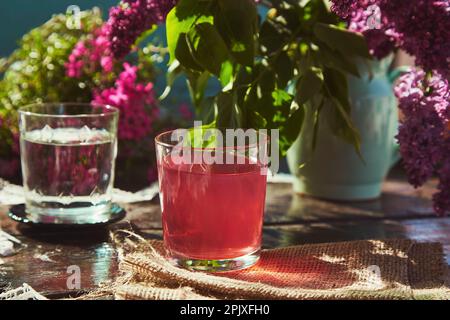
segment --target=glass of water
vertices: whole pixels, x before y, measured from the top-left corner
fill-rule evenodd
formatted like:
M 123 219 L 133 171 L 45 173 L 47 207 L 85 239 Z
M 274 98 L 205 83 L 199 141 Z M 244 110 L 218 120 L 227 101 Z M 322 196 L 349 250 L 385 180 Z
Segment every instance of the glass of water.
M 37 104 L 24 107 L 19 110 L 19 116 L 21 159 L 26 211 L 34 222 L 55 223 L 94 223 L 103 221 L 110 214 L 115 162 L 117 150 L 118 109 L 108 106 L 85 104 L 80 104 L 62 103 L 64 104 Z

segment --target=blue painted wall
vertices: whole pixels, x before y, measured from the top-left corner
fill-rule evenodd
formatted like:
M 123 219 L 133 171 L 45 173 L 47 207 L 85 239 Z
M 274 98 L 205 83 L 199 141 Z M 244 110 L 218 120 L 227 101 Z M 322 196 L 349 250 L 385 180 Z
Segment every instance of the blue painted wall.
M 16 47 L 17 40 L 31 29 L 40 25 L 50 19 L 53 13 L 64 13 L 70 5 L 77 5 L 83 10 L 97 6 L 101 8 L 106 16 L 108 8 L 117 3 L 118 0 L 30 0 L 16 0 L 12 1 L 2 0 L 0 2 L 0 56 L 5 56 L 10 54 Z
M 119 3 L 119 0 L 22 0 L 16 0 L 12 1 L 0 0 L 0 57 L 9 55 L 16 49 L 18 40 L 31 29 L 40 25 L 49 20 L 53 14 L 66 12 L 68 7 L 72 5 L 77 5 L 82 10 L 90 9 L 95 6 L 100 7 L 106 20 L 109 8 Z M 179 79 L 174 85 L 173 95 L 165 101 L 166 105 L 178 104 L 182 101 L 190 102 L 190 98 L 183 79 Z M 165 89 L 165 77 L 158 77 L 156 82 L 157 92 L 162 93 Z M 158 38 L 158 42 L 161 40 L 165 42 L 165 31 L 163 27 L 153 35 Z M 165 67 L 165 64 L 160 67 Z

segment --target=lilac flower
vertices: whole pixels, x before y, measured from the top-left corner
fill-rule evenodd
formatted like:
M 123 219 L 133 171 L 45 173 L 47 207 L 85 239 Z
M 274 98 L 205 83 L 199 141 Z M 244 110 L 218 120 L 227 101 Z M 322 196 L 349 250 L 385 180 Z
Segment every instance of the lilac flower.
M 10 116 L 0 115 L 0 173 L 0 177 L 7 179 L 11 179 L 16 178 L 20 168 L 20 153 L 19 134 L 14 124 L 16 120 Z
M 339 16 L 344 19 L 348 19 L 352 14 L 352 13 L 357 11 L 359 9 L 358 6 L 358 1 L 352 0 L 332 0 L 332 4 L 331 9 L 334 12 Z
M 397 138 L 400 144 L 400 150 L 410 183 L 416 187 L 420 186 L 436 173 L 440 180 L 438 193 L 433 196 L 436 212 L 443 214 L 450 210 L 448 195 L 450 188 L 449 170 L 450 166 L 450 103 L 449 82 L 437 73 L 428 78 L 424 71 L 414 71 L 401 77 L 395 89 L 396 94 L 399 101 L 399 106 L 405 116 L 401 124 Z
M 122 58 L 129 53 L 139 36 L 144 32 L 150 29 L 155 25 L 164 21 L 168 13 L 176 4 L 177 0 L 123 0 L 119 6 L 111 8 L 109 14 L 109 19 L 107 23 L 108 27 L 108 35 L 111 42 L 111 48 L 113 53 L 116 58 Z
M 7 159 L 0 158 L 0 177 L 7 179 L 10 179 L 16 177 L 20 167 L 20 161 L 18 157 Z
M 415 71 L 403 76 L 395 89 L 399 102 L 399 106 L 405 115 L 397 137 L 400 143 L 400 150 L 410 183 L 418 187 L 435 174 L 439 179 L 438 191 L 433 197 L 435 212 L 444 214 L 450 211 L 450 101 L 449 87 L 450 67 L 450 0 L 417 0 L 413 1 L 395 0 L 333 0 L 332 10 L 347 21 L 350 30 L 363 33 L 366 38 L 371 52 L 378 58 L 382 58 L 396 48 L 401 48 L 416 57 L 416 64 L 428 71 Z
M 73 78 L 79 78 L 85 75 L 89 75 L 97 71 L 101 71 L 105 73 L 109 73 L 113 71 L 115 61 L 110 50 L 111 45 L 107 36 L 109 27 L 105 24 L 101 28 L 97 29 L 88 39 L 82 40 L 76 44 L 65 66 L 67 76 Z
M 109 88 L 102 91 L 94 93 L 94 103 L 113 105 L 120 109 L 119 129 L 118 134 L 120 139 L 129 140 L 139 140 L 147 136 L 152 130 L 152 123 L 158 116 L 158 108 L 156 108 L 156 100 L 154 94 L 152 83 L 142 84 L 137 82 L 137 67 L 124 63 L 124 70 L 119 76 L 115 83 L 115 87 Z
M 397 0 L 333 0 L 332 10 L 348 22 L 348 26 L 350 30 L 363 33 L 367 39 L 370 50 L 377 58 L 382 58 L 388 54 L 395 48 L 402 48 L 410 54 L 416 57 L 416 63 L 428 71 L 435 70 L 446 77 L 450 76 L 450 1 L 438 0 L 417 0 L 413 1 Z
M 428 71 L 434 70 L 439 72 L 446 77 L 450 76 L 450 1 L 422 0 L 415 0 L 413 5 L 410 1 L 394 0 L 383 0 L 381 10 L 385 12 L 387 19 L 399 35 L 398 42 L 398 46 L 402 48 L 416 58 L 416 64 Z
M 349 30 L 362 33 L 366 37 L 371 54 L 379 59 L 383 58 L 393 51 L 397 40 L 395 32 L 391 30 L 388 31 L 389 22 L 384 14 L 380 9 L 381 0 L 334 0 L 331 9 L 337 14 L 348 22 L 348 28 Z

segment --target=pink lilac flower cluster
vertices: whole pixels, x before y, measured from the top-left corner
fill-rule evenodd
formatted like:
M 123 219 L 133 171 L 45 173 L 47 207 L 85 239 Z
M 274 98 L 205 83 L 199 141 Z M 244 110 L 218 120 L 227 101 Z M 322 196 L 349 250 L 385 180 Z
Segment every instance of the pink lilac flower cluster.
M 156 106 L 156 101 L 153 89 L 153 83 L 146 84 L 138 83 L 138 75 L 137 77 L 138 68 L 127 63 L 124 63 L 124 70 L 119 76 L 115 83 L 114 87 L 103 90 L 104 91 L 94 93 L 94 103 L 105 104 L 115 106 L 120 109 L 119 129 L 118 133 L 119 139 L 130 140 L 139 140 L 147 136 L 152 130 L 152 122 L 159 116 L 159 110 Z
M 178 0 L 123 0 L 118 6 L 110 9 L 108 22 L 107 22 L 109 38 L 111 42 L 111 48 L 115 57 L 120 59 L 127 55 L 138 38 L 146 31 L 150 29 L 155 25 L 164 21 L 169 12 L 176 4 Z
M 114 65 L 114 59 L 110 49 L 111 45 L 108 36 L 108 26 L 105 24 L 95 31 L 93 35 L 86 40 L 82 40 L 77 43 L 68 59 L 68 61 L 65 66 L 67 76 L 73 78 L 81 78 L 84 74 L 89 75 L 100 70 L 105 73 L 109 73 L 113 71 Z
M 17 175 L 19 168 L 20 162 L 18 158 L 5 159 L 1 158 L 0 158 L 0 177 L 7 179 L 13 178 Z
M 397 40 L 395 32 L 389 27 L 389 23 L 385 14 L 381 10 L 379 6 L 381 2 L 380 0 L 333 0 L 332 9 L 334 12 L 347 21 L 349 30 L 362 33 L 365 37 L 368 43 L 369 48 L 372 54 L 379 59 L 381 59 L 385 57 L 394 50 L 396 41 Z
M 398 0 L 333 0 L 332 10 L 341 17 L 348 21 L 348 26 L 350 30 L 363 33 L 367 40 L 372 53 L 378 58 L 382 58 L 389 54 L 396 47 L 401 48 L 416 57 L 416 63 L 426 70 L 435 70 L 447 77 L 450 76 L 450 0 L 416 0 L 412 1 Z
M 1 131 L 3 126 L 6 129 L 10 135 L 11 133 L 12 141 L 11 148 L 8 153 L 10 155 L 6 158 L 0 156 L 0 177 L 8 179 L 16 177 L 20 168 L 20 157 L 19 134 L 16 132 L 11 132 L 10 128 L 14 127 L 9 119 L 5 119 L 0 115 L 0 129 Z
M 417 70 L 401 76 L 395 90 L 396 95 L 399 100 L 399 106 L 405 117 L 401 124 L 397 138 L 400 143 L 400 150 L 409 179 L 410 183 L 416 187 L 420 186 L 436 173 L 440 181 L 438 186 L 439 190 L 433 197 L 435 211 L 441 214 L 450 213 L 450 103 L 449 82 L 438 73 L 434 73 L 431 77 L 427 77 L 425 71 Z

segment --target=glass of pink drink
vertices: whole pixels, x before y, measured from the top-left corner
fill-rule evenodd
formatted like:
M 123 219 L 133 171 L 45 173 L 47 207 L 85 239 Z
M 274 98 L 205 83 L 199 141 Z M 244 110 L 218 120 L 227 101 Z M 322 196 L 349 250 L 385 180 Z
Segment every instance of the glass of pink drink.
M 178 265 L 191 269 L 206 271 L 228 271 L 246 268 L 256 263 L 259 258 L 266 188 L 266 179 L 267 165 L 261 160 L 267 149 L 267 139 L 260 141 L 234 141 L 235 146 L 212 146 L 196 148 L 186 145 L 173 131 L 162 134 L 156 138 L 164 243 L 172 261 Z

